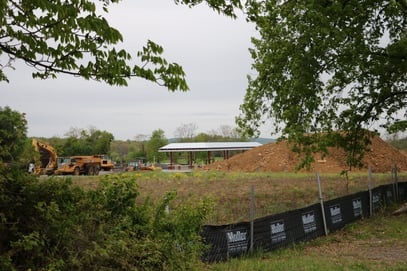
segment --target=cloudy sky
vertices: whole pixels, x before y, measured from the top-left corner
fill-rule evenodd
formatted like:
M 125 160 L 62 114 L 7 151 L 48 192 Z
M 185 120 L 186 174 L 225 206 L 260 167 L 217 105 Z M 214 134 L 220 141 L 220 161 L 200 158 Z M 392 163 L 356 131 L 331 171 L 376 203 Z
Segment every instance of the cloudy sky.
M 150 39 L 164 47 L 164 57 L 169 61 L 182 65 L 187 75 L 187 81 L 190 88 L 189 92 L 169 92 L 164 88 L 136 77 L 130 81 L 128 87 L 113 87 L 101 82 L 89 81 L 80 78 L 61 75 L 56 79 L 40 80 L 31 78 L 32 69 L 20 61 L 15 64 L 16 70 L 4 70 L 10 80 L 9 84 L 0 81 L 0 106 L 8 106 L 17 111 L 26 113 L 28 124 L 28 136 L 47 137 L 58 136 L 62 137 L 71 128 L 87 128 L 92 127 L 112 133 L 116 139 L 134 139 L 138 134 L 151 135 L 153 130 L 163 129 L 167 138 L 173 137 L 175 130 L 183 124 L 194 123 L 198 128 L 197 132 L 207 132 L 218 129 L 222 125 L 236 126 L 234 121 L 239 112 L 239 106 L 243 100 L 247 84 L 247 74 L 251 74 L 251 60 L 248 50 L 251 46 L 250 38 L 256 34 L 254 26 L 247 23 L 243 17 L 235 20 L 219 15 L 204 5 L 190 9 L 185 6 L 176 6 L 172 0 L 123 0 L 120 4 L 111 6 L 107 17 L 110 23 L 120 31 L 124 38 L 123 46 L 133 55 Z M 265 126 L 262 136 L 268 137 L 270 129 Z

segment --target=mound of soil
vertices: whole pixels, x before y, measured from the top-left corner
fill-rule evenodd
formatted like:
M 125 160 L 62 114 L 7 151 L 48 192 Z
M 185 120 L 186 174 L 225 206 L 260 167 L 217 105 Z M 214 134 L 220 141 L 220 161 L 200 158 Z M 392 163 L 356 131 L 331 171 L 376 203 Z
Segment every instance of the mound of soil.
M 277 143 L 271 143 L 260 146 L 234 156 L 225 161 L 218 161 L 205 167 L 205 169 L 223 171 L 254 172 L 294 172 L 301 159 L 297 153 L 292 152 L 286 141 L 282 141 Z M 396 163 L 399 172 L 403 172 L 407 171 L 407 155 L 390 145 L 377 136 L 373 138 L 369 150 L 365 155 L 363 160 L 364 168 L 360 169 L 352 169 L 352 171 L 366 171 L 370 165 L 372 172 L 379 173 L 383 173 L 390 172 Z M 329 154 L 323 157 L 322 155 L 314 155 L 314 162 L 311 167 L 310 172 L 331 173 L 339 173 L 345 170 L 350 170 L 346 163 L 346 154 L 343 150 L 335 148 L 329 148 Z M 305 172 L 308 170 L 302 169 L 301 172 Z

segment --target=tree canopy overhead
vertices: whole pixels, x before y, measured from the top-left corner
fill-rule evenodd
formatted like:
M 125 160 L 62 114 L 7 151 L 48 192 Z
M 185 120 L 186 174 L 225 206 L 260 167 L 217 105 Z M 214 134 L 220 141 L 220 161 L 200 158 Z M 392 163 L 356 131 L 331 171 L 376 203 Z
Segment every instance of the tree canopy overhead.
M 188 87 L 182 67 L 176 63 L 170 63 L 162 56 L 164 48 L 149 39 L 145 46 L 136 53 L 136 59 L 128 52 L 115 46 L 124 41 L 120 32 L 109 25 L 108 21 L 103 16 L 103 12 L 107 14 L 109 5 L 119 3 L 121 0 L 57 0 L 53 1 L 33 0 L 13 0 L 11 1 L 0 1 L 0 57 L 0 81 L 8 81 L 5 70 L 12 67 L 15 60 L 22 60 L 34 68 L 33 77 L 42 79 L 55 78 L 59 74 L 68 74 L 94 80 L 103 81 L 111 85 L 126 86 L 129 79 L 133 77 L 137 77 L 145 79 L 166 87 L 170 91 L 187 91 Z M 234 9 L 243 7 L 239 0 L 214 1 L 210 0 L 174 0 L 175 4 L 183 4 L 192 7 L 205 2 L 211 8 L 218 12 L 231 17 L 235 17 Z
M 237 120 L 239 127 L 250 135 L 258 135 L 259 127 L 267 121 L 271 121 L 275 132 L 301 143 L 312 145 L 316 143 L 318 149 L 323 148 L 329 142 L 321 140 L 320 131 L 328 135 L 333 131 L 346 131 L 346 140 L 340 144 L 346 146 L 358 139 L 364 138 L 363 131 L 374 130 L 375 124 L 379 124 L 391 132 L 407 129 L 406 113 L 407 95 L 407 2 L 403 0 L 373 1 L 340 0 L 320 1 L 292 1 L 268 0 L 266 1 L 251 1 L 247 7 L 248 19 L 256 23 L 259 36 L 252 39 L 254 48 L 250 50 L 254 63 L 255 75 L 249 77 L 249 85 Z
M 348 0 L 297 1 L 285 0 L 268 0 L 264 1 L 240 0 L 174 0 L 174 4 L 182 4 L 191 7 L 204 3 L 217 12 L 234 18 L 238 9 L 243 9 L 248 19 L 256 24 L 259 35 L 252 39 L 254 48 L 250 50 L 254 63 L 255 75 L 249 76 L 249 85 L 237 121 L 240 128 L 249 136 L 258 135 L 260 126 L 270 119 L 276 133 L 307 145 L 322 149 L 340 139 L 328 142 L 321 140 L 319 132 L 346 131 L 346 137 L 340 144 L 348 147 L 361 138 L 366 140 L 364 131 L 379 123 L 391 133 L 407 129 L 406 111 L 407 43 L 407 4 L 405 0 L 364 1 Z M 62 73 L 103 81 L 113 85 L 127 85 L 127 81 L 133 77 L 143 78 L 167 87 L 171 91 L 188 89 L 183 69 L 177 63 L 170 63 L 162 57 L 163 47 L 149 40 L 137 54 L 137 58 L 133 59 L 129 52 L 114 47 L 124 39 L 119 31 L 113 28 L 101 14 L 108 11 L 108 6 L 121 0 L 57 0 L 53 1 L 33 0 L 0 1 L 0 80 L 6 80 L 5 67 L 11 67 L 16 59 L 21 59 L 35 68 L 34 77 L 44 78 L 55 77 Z
M 127 85 L 127 81 L 132 77 L 139 77 L 162 85 L 173 91 L 177 90 L 186 91 L 188 88 L 182 67 L 175 63 L 170 63 L 162 57 L 163 48 L 149 39 L 145 46 L 137 52 L 138 64 L 127 51 L 114 47 L 124 39 L 118 30 L 110 26 L 107 20 L 98 13 L 108 12 L 107 6 L 120 0 L 98 0 L 101 4 L 97 5 L 98 1 L 82 0 L 57 0 L 53 1 L 31 0 L 16 0 L 14 1 L 0 1 L 0 53 L 3 57 L 0 63 L 0 80 L 8 81 L 4 71 L 6 67 L 12 67 L 15 60 L 19 59 L 36 69 L 32 77 L 39 78 L 54 78 L 61 73 L 78 76 L 88 79 L 104 81 L 112 85 Z

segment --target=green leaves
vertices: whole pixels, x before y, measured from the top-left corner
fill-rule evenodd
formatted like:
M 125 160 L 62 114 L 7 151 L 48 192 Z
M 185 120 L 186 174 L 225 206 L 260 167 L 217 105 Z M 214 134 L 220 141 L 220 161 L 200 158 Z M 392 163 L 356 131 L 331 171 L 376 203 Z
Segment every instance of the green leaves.
M 407 26 L 405 7 L 398 1 L 271 1 L 253 3 L 248 6 L 248 18 L 254 21 L 260 36 L 252 39 L 254 47 L 251 52 L 254 61 L 253 68 L 257 73 L 254 78 L 249 78 L 249 85 L 241 108 L 241 113 L 237 120 L 241 130 L 246 131 L 249 135 L 258 133 L 258 129 L 263 123 L 272 121 L 275 133 L 296 141 L 300 144 L 309 145 L 306 149 L 298 148 L 304 152 L 322 150 L 323 143 L 314 140 L 308 141 L 309 133 L 330 133 L 334 131 L 345 131 L 353 136 L 345 137 L 349 146 L 354 146 L 356 152 L 363 152 L 363 148 L 357 147 L 356 141 L 363 145 L 364 129 L 370 129 L 375 125 L 385 122 L 386 128 L 405 119 L 405 109 L 407 102 L 406 82 L 407 78 L 405 41 L 405 30 Z
M 72 129 L 65 134 L 66 138 L 62 140 L 56 140 L 51 139 L 50 144 L 57 149 L 58 156 L 90 155 L 105 154 L 109 154 L 110 150 L 110 145 L 114 138 L 112 134 L 106 131 L 102 131 L 90 128 L 89 130 L 80 129 L 74 128 L 70 128 Z
M 0 107 L 0 164 L 14 162 L 19 161 L 24 150 L 24 146 L 26 138 L 27 127 L 26 126 L 27 122 L 24 115 L 6 106 L 5 108 Z
M 0 8 L 2 23 L 0 29 L 0 55 L 5 54 L 12 63 L 16 59 L 21 59 L 37 70 L 32 74 L 34 78 L 54 78 L 61 73 L 68 74 L 105 82 L 111 85 L 127 86 L 128 80 L 133 77 L 140 77 L 167 87 L 171 91 L 179 90 L 184 91 L 188 90 L 185 78 L 185 73 L 177 63 L 169 63 L 162 56 L 163 48 L 150 41 L 138 55 L 141 61 L 141 65 L 132 63 L 131 54 L 124 50 L 118 50 L 114 46 L 124 41 L 121 33 L 110 25 L 104 17 L 96 13 L 97 9 L 94 2 L 87 0 L 53 1 L 37 0 L 33 1 L 21 0 L 19 1 L 2 1 Z M 119 1 L 103 0 L 103 9 L 106 13 L 108 5 Z M 3 68 L 0 72 L 0 80 L 7 81 Z
M 157 129 L 159 130 L 154 130 L 150 139 L 147 143 L 146 148 L 147 146 L 147 160 L 150 161 L 158 162 L 158 163 L 166 157 L 166 154 L 158 151 L 159 149 L 160 148 L 167 144 L 168 144 L 168 140 L 166 138 L 163 130 L 161 129 Z
M 164 59 L 160 56 L 163 52 L 163 48 L 159 45 L 148 39 L 147 45 L 143 47 L 142 51 L 139 51 L 137 55 L 145 65 L 141 66 L 134 66 L 133 71 L 135 75 L 140 77 L 157 83 L 161 85 L 165 86 L 171 91 L 178 90 L 187 91 L 188 87 L 186 82 L 184 79 L 180 80 L 180 78 L 184 78 L 185 74 L 181 66 L 175 63 L 169 63 Z M 156 67 L 151 70 L 150 66 Z
M 200 239 L 201 228 L 210 210 L 210 203 L 206 200 L 174 204 L 176 193 L 171 194 L 158 203 L 148 201 L 142 202 L 138 199 L 139 193 L 136 174 L 121 175 L 115 174 L 104 176 L 95 190 L 84 190 L 73 184 L 70 178 L 50 178 L 45 182 L 20 171 L 7 172 L 0 168 L 0 263 L 0 270 L 114 270 L 193 270 L 199 263 L 203 245 Z M 165 211 L 165 205 L 173 205 L 169 213 Z
M 242 9 L 243 7 L 242 1 L 238 0 L 225 0 L 221 1 L 217 0 L 205 0 L 207 1 L 201 0 L 175 0 L 176 5 L 177 4 L 184 4 L 190 6 L 188 7 L 192 7 L 202 3 L 202 2 L 206 2 L 208 6 L 217 12 L 225 15 L 234 18 L 236 17 L 236 13 L 235 10 L 238 9 Z

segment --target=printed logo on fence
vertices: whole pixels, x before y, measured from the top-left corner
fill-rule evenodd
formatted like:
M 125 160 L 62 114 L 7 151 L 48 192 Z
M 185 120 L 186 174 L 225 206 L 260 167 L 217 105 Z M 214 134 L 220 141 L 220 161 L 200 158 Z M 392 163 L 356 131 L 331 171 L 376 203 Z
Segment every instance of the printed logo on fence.
M 277 221 L 271 222 L 270 226 L 271 230 L 271 243 L 274 244 L 282 242 L 286 240 L 285 226 L 283 220 L 279 220 Z
M 373 194 L 372 197 L 373 208 L 376 210 L 377 209 L 380 207 L 380 193 L 375 193 L 377 194 Z
M 353 199 L 352 203 L 353 207 L 354 217 L 358 217 L 362 216 L 362 202 L 360 198 L 355 198 L 357 199 Z
M 302 215 L 302 219 L 304 231 L 305 233 L 309 233 L 315 231 L 316 231 L 317 227 L 316 224 L 314 211 L 310 211 L 312 212 L 303 213 Z
M 342 217 L 340 204 L 338 204 L 336 205 L 330 206 L 330 210 L 331 220 L 332 224 L 336 224 L 342 222 Z
M 238 231 L 227 232 L 226 234 L 228 246 L 228 249 L 229 255 L 233 256 L 234 255 L 238 255 L 246 252 L 248 247 L 247 232 L 246 230 L 236 230 Z

